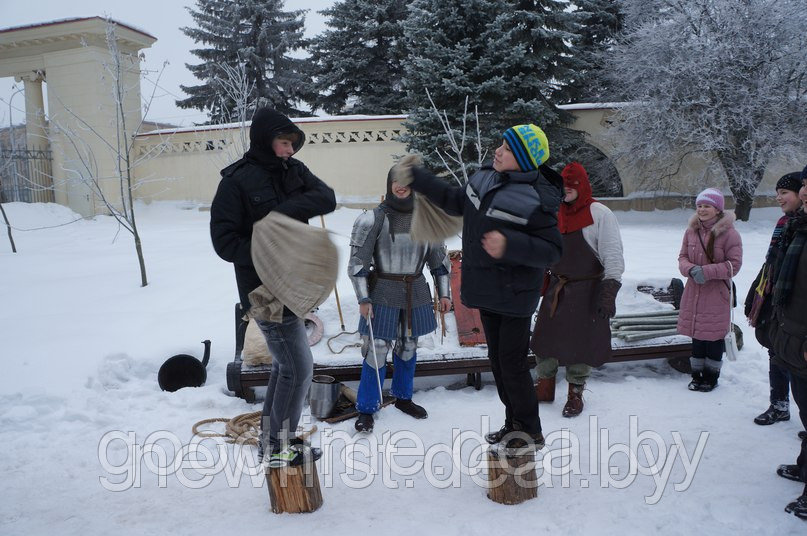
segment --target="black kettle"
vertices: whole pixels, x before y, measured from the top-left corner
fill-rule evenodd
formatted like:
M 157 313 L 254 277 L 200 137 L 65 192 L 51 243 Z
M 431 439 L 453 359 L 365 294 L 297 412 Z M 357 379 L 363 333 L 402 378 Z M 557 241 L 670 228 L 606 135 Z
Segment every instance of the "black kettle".
M 203 340 L 204 350 L 203 360 L 201 362 L 196 358 L 187 354 L 181 354 L 175 355 L 166 360 L 160 368 L 158 374 L 158 381 L 160 388 L 164 391 L 174 392 L 184 387 L 199 387 L 205 384 L 207 378 L 206 369 L 209 360 L 211 340 Z

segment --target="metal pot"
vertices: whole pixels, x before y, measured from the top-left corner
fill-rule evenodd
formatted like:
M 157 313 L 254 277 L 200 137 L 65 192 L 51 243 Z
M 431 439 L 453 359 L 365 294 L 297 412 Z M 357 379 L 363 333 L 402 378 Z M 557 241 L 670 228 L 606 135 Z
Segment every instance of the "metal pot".
M 309 399 L 312 417 L 313 416 L 319 419 L 324 419 L 330 416 L 334 409 L 338 400 L 341 386 L 340 382 L 337 382 L 334 377 L 326 375 L 315 375 L 313 377 L 309 392 Z
M 203 341 L 204 347 L 204 354 L 201 362 L 196 358 L 187 354 L 181 354 L 175 355 L 166 360 L 160 368 L 158 374 L 158 382 L 161 389 L 165 391 L 173 392 L 184 387 L 199 387 L 205 384 L 207 378 L 206 369 L 210 355 L 210 348 L 211 342 L 208 340 Z

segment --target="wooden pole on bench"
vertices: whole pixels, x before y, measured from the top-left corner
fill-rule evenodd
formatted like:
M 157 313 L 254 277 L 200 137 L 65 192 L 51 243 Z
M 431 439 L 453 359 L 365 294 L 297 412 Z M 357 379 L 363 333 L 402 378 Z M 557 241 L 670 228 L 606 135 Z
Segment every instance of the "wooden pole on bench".
M 334 291 L 336 302 L 340 323 L 341 331 L 344 332 L 345 330 L 345 324 L 343 319 L 343 315 L 338 291 L 337 284 L 334 284 Z M 323 229 L 327 230 L 324 217 L 324 216 L 320 214 L 321 226 Z
M 487 497 L 493 501 L 501 504 L 510 505 L 518 504 L 537 497 L 537 477 L 535 471 L 535 452 L 531 451 L 523 455 L 508 457 L 501 455 L 494 449 L 489 449 L 487 453 L 488 471 L 488 488 Z
M 306 513 L 315 511 L 322 505 L 323 500 L 315 462 L 307 462 L 298 466 L 286 466 L 278 468 L 267 468 L 265 473 L 267 481 L 272 512 L 277 514 L 284 513 Z

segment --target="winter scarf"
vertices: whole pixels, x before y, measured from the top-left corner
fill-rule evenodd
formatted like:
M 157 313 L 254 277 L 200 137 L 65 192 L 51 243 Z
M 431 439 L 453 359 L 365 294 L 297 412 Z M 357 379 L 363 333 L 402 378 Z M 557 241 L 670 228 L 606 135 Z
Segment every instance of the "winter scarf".
M 800 256 L 807 240 L 807 213 L 802 209 L 785 225 L 779 246 L 784 253 L 780 267 L 776 276 L 776 282 L 774 288 L 774 305 L 780 307 L 785 306 L 793 289 Z
M 586 170 L 578 163 L 574 162 L 567 165 L 562 171 L 563 187 L 576 189 L 579 197 L 570 203 L 562 202 L 558 214 L 558 226 L 561 234 L 568 234 L 592 225 L 594 222 L 590 207 L 596 200 L 592 197 L 591 187 Z
M 766 254 L 766 264 L 773 265 L 775 258 L 775 254 L 779 246 L 781 239 L 783 230 L 788 221 L 794 217 L 796 213 L 788 213 L 779 218 L 776 224 L 772 235 L 770 244 Z

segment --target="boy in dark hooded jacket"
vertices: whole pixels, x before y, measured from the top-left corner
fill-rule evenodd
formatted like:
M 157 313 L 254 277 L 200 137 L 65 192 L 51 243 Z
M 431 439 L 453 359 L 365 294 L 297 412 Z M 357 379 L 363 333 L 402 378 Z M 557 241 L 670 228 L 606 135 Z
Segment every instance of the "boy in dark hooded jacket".
M 283 114 L 267 108 L 256 110 L 250 129 L 250 147 L 243 157 L 221 171 L 222 178 L 212 203 L 210 230 L 214 249 L 221 258 L 234 264 L 236 280 L 241 304 L 245 314 L 250 308 L 249 293 L 261 285 L 251 257 L 252 226 L 273 210 L 305 223 L 312 217 L 332 212 L 335 208 L 335 196 L 333 190 L 311 173 L 305 165 L 292 157 L 304 144 L 305 134 Z M 269 465 L 301 464 L 306 458 L 318 458 L 322 453 L 312 449 L 294 436 L 313 373 L 313 361 L 303 321 L 284 307 L 283 322 L 277 323 L 254 319 L 264 335 L 273 358 L 272 368 L 263 408 L 259 457 L 263 457 L 264 450 L 270 453 Z

